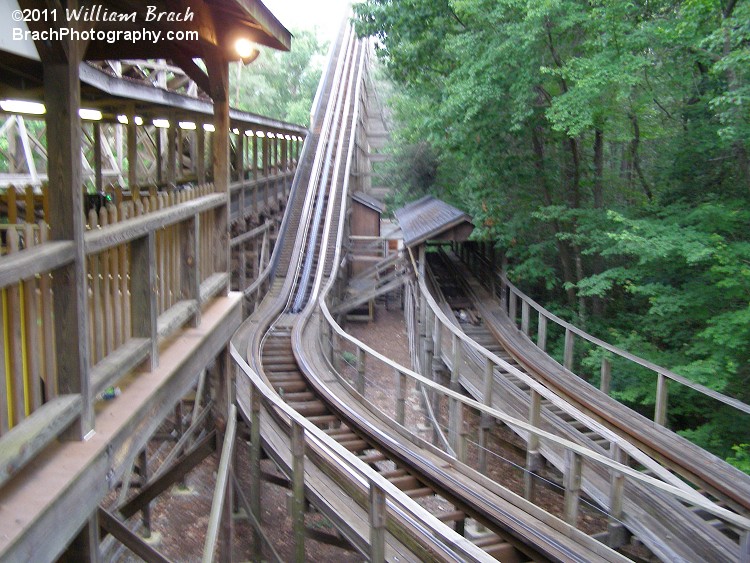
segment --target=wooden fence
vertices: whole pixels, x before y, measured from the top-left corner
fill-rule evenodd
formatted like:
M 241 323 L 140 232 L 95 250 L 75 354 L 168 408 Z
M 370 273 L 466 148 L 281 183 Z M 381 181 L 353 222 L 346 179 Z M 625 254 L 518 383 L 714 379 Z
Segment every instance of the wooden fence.
M 111 202 L 98 210 L 91 209 L 87 217 L 85 234 L 89 364 L 92 368 L 92 389 L 96 393 L 106 384 L 116 382 L 112 375 L 97 377 L 97 369 L 116 352 L 127 357 L 129 348 L 139 348 L 132 356 L 140 359 L 148 355 L 141 334 L 136 335 L 133 328 L 132 277 L 132 244 L 146 232 L 152 232 L 155 239 L 154 266 L 156 282 L 151 289 L 154 294 L 157 318 L 186 303 L 191 305 L 181 307 L 182 313 L 172 315 L 178 320 L 164 321 L 160 336 L 178 327 L 195 312 L 202 299 L 212 293 L 212 288 L 201 288 L 201 282 L 217 288 L 222 283 L 214 267 L 214 246 L 217 242 L 215 211 L 226 199 L 213 197 L 213 184 L 204 184 L 197 187 L 168 193 L 155 193 L 135 199 L 118 198 L 119 204 Z M 0 437 L 6 434 L 58 395 L 53 304 L 56 297 L 52 292 L 53 270 L 39 266 L 30 268 L 31 275 L 21 274 L 20 279 L 4 276 L 0 296 L 0 368 L 2 372 L 2 392 L 0 396 Z M 1 265 L 10 270 L 15 267 L 10 259 L 28 260 L 27 252 L 35 250 L 44 255 L 55 246 L 68 243 L 49 243 L 49 225 L 44 221 L 1 225 L 3 242 Z M 150 220 L 147 216 L 192 203 L 195 210 L 183 213 L 175 209 L 174 216 Z M 198 202 L 199 197 L 211 201 Z M 14 202 L 11 195 L 6 201 Z

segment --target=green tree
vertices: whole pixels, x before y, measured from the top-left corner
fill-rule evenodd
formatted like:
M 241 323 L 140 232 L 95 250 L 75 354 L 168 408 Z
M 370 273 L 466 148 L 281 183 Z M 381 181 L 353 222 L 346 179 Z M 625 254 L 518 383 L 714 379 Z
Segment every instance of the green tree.
M 299 30 L 293 33 L 292 48 L 288 53 L 266 48 L 260 47 L 260 56 L 247 67 L 239 63 L 230 69 L 230 89 L 232 106 L 252 113 L 309 126 L 311 105 L 320 79 L 325 51 L 328 47 L 318 39 L 315 31 Z

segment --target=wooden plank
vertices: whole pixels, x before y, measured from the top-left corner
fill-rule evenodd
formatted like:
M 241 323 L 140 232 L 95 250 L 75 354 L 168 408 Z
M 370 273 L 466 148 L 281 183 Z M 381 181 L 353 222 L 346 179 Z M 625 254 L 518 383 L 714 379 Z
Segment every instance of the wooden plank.
M 15 426 L 25 418 L 26 414 L 23 361 L 25 351 L 23 346 L 22 317 L 21 284 L 15 284 L 7 288 L 6 293 L 7 306 L 6 313 L 8 329 L 6 337 L 8 341 L 8 349 L 10 353 L 10 380 L 11 388 L 8 396 L 12 405 L 12 414 L 10 422 L 11 426 Z M 7 232 L 7 246 L 9 254 L 15 254 L 19 252 L 19 242 L 18 233 L 14 228 Z
M 42 350 L 39 345 L 39 333 L 37 299 L 37 287 L 36 278 L 30 278 L 23 281 L 24 299 L 26 365 L 25 379 L 28 392 L 28 397 L 27 401 L 31 412 L 37 409 L 42 403 L 40 357 Z M 25 237 L 27 248 L 34 244 L 34 235 L 33 224 L 25 223 Z
M 57 396 L 56 368 L 55 361 L 56 356 L 55 349 L 54 323 L 53 314 L 53 297 L 51 287 L 51 277 L 49 273 L 41 273 L 40 276 L 41 303 L 40 307 L 42 324 L 44 359 L 44 377 L 46 401 Z M 39 221 L 40 237 L 40 241 L 42 245 L 47 244 L 48 232 L 49 226 L 43 221 Z
M 155 252 L 155 233 L 149 233 L 144 237 L 135 241 L 131 245 L 131 324 L 133 337 L 150 339 L 151 347 L 149 354 L 151 369 L 155 368 L 158 364 L 158 343 L 157 336 L 158 330 L 156 296 L 153 290 L 156 282 L 156 276 L 154 260 Z
M 233 457 L 237 420 L 237 411 L 236 406 L 232 404 L 229 409 L 226 432 L 224 438 L 219 466 L 217 474 L 211 511 L 209 517 L 209 522 L 204 544 L 202 563 L 211 563 L 214 559 L 214 554 L 218 538 L 220 519 L 222 515 L 229 482 L 230 462 Z
M 128 529 L 126 525 L 121 521 L 104 509 L 100 507 L 97 512 L 102 530 L 104 532 L 111 534 L 120 542 L 136 555 L 146 561 L 157 563 L 171 563 L 170 559 L 166 558 L 139 536 Z
M 198 307 L 197 302 L 190 300 L 184 300 L 178 302 L 173 306 L 158 317 L 157 322 L 157 333 L 160 341 L 168 337 L 185 324 L 190 318 L 194 316 Z
M 86 233 L 84 237 L 85 250 L 87 254 L 96 253 L 116 245 L 142 237 L 149 233 L 180 222 L 198 213 L 226 205 L 227 194 L 217 193 L 198 198 L 189 202 L 153 212 L 147 215 L 130 219 L 98 231 Z
M 51 442 L 80 415 L 82 402 L 80 395 L 63 395 L 50 400 L 0 438 L 0 487 L 19 471 L 43 449 Z
M 5 324 L 4 320 L 6 315 L 5 304 L 4 306 L 6 289 L 0 289 L 0 391 L 0 429 L 0 436 L 4 435 L 10 427 L 9 410 L 9 400 L 10 390 L 7 384 L 6 359 L 5 344 L 6 339 L 5 330 Z
M 135 514 L 187 474 L 216 450 L 216 434 L 213 430 L 194 445 L 170 468 L 160 473 L 125 504 L 118 508 L 118 513 L 127 519 Z
M 75 254 L 75 246 L 73 242 L 67 241 L 60 241 L 56 242 L 49 242 L 24 251 L 6 255 L 0 259 L 0 287 L 6 287 L 23 279 L 30 278 L 38 274 L 49 272 L 73 261 Z
M 95 395 L 114 385 L 147 358 L 151 351 L 151 340 L 146 338 L 132 338 L 104 358 L 91 368 L 92 391 Z

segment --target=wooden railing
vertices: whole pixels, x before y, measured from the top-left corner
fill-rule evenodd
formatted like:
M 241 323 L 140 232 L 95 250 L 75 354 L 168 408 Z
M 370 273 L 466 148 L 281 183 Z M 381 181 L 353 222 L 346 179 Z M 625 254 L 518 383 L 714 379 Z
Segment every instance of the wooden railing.
M 521 291 L 507 279 L 504 273 L 496 270 L 493 261 L 480 252 L 475 251 L 464 245 L 461 251 L 461 258 L 473 271 L 482 273 L 476 277 L 500 299 L 503 310 L 522 333 L 541 350 L 549 355 L 548 346 L 551 331 L 556 328 L 563 340 L 562 366 L 572 373 L 581 373 L 574 364 L 576 339 L 589 345 L 601 356 L 599 383 L 601 391 L 609 395 L 616 375 L 612 369 L 614 358 L 624 360 L 629 367 L 639 369 L 653 377 L 655 388 L 655 407 L 653 421 L 663 426 L 667 423 L 669 382 L 680 385 L 732 408 L 743 418 L 750 413 L 750 405 L 714 390 L 608 343 L 584 331 L 550 312 Z
M 603 470 L 611 475 L 610 497 L 601 503 L 609 507 L 608 515 L 614 525 L 621 518 L 622 496 L 627 482 L 634 481 L 693 506 L 701 508 L 739 529 L 742 537 L 739 548 L 744 550 L 750 537 L 750 520 L 725 509 L 699 495 L 690 487 L 653 462 L 626 441 L 580 413 L 575 414 L 608 439 L 610 446 L 610 457 L 543 430 L 539 417 L 530 416 L 529 421 L 518 419 L 491 407 L 493 373 L 499 369 L 523 379 L 524 374 L 465 335 L 442 311 L 430 296 L 421 281 L 419 293 L 412 298 L 413 303 L 419 302 L 417 317 L 423 341 L 417 347 L 421 356 L 418 365 L 431 366 L 433 356 L 438 356 L 447 340 L 455 358 L 451 366 L 450 387 L 438 384 L 434 380 L 393 361 L 343 330 L 330 313 L 327 295 L 335 293 L 332 283 L 323 291 L 319 303 L 322 324 L 319 331 L 319 344 L 331 368 L 349 389 L 353 397 L 371 403 L 380 390 L 371 386 L 364 376 L 366 364 L 375 364 L 379 373 L 393 372 L 396 393 L 393 408 L 387 414 L 393 421 L 418 433 L 417 423 L 403 406 L 409 389 L 424 387 L 428 395 L 447 403 L 450 421 L 447 429 L 452 455 L 464 462 L 469 461 L 466 422 L 470 416 L 476 420 L 485 418 L 517 429 L 530 437 L 530 448 L 557 450 L 565 457 L 563 519 L 574 526 L 578 519 L 581 476 L 595 470 Z M 467 397 L 454 388 L 462 366 L 468 354 L 475 354 L 485 362 L 484 399 L 481 403 Z M 556 407 L 573 414 L 574 409 L 541 385 L 524 379 L 538 399 L 545 398 Z M 630 467 L 633 462 L 646 464 L 659 478 L 651 477 Z M 486 449 L 486 433 L 470 440 L 481 448 Z M 486 467 L 479 467 L 479 472 L 486 473 Z M 355 359 L 353 363 L 347 365 L 347 358 Z
M 86 395 L 62 393 L 55 351 L 54 300 L 67 298 L 56 290 L 61 269 L 74 260 L 75 247 L 73 241 L 48 241 L 48 227 L 45 223 L 8 225 L 4 228 L 7 250 L 0 260 L 0 287 L 2 291 L 2 341 L 0 364 L 2 383 L 0 398 L 0 486 L 80 415 L 84 406 L 147 359 L 152 367 L 158 364 L 158 343 L 188 322 L 199 323 L 201 304 L 228 287 L 229 273 L 215 270 L 217 247 L 222 238 L 216 227 L 215 213 L 224 213 L 228 195 L 214 192 L 213 185 L 207 184 L 170 193 L 156 193 L 134 200 L 130 198 L 89 213 L 83 244 L 86 262 L 88 358 L 89 374 Z

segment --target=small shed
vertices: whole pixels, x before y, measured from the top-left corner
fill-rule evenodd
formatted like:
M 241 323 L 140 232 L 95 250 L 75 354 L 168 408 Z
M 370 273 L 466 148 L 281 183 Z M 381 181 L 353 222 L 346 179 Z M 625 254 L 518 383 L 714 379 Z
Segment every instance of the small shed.
M 425 265 L 425 250 L 427 241 L 442 242 L 452 241 L 459 242 L 467 241 L 474 228 L 471 218 L 468 214 L 432 196 L 428 195 L 405 206 L 394 212 L 402 231 L 404 246 L 408 248 L 411 254 L 413 248 L 418 250 L 418 267 L 420 275 L 424 275 Z
M 375 240 L 381 237 L 381 216 L 385 208 L 384 204 L 372 196 L 363 192 L 356 192 L 351 195 L 351 206 L 350 229 L 352 256 L 350 276 L 355 276 L 372 266 L 374 262 L 383 258 L 385 250 L 382 245 L 373 244 Z
M 395 211 L 395 215 L 403 233 L 404 246 L 412 248 L 421 245 L 428 241 L 454 241 L 461 242 L 467 240 L 474 228 L 471 217 L 464 212 L 433 196 L 428 195 L 405 206 Z
M 370 195 L 363 192 L 356 192 L 351 195 L 352 200 L 351 211 L 351 234 L 358 236 L 370 236 L 379 237 L 381 232 L 380 223 L 382 214 L 385 209 L 384 203 Z

